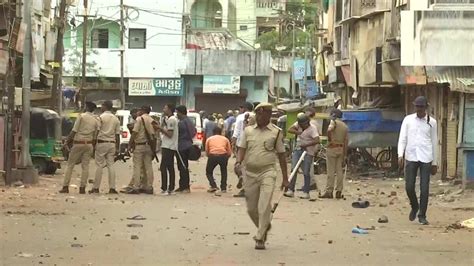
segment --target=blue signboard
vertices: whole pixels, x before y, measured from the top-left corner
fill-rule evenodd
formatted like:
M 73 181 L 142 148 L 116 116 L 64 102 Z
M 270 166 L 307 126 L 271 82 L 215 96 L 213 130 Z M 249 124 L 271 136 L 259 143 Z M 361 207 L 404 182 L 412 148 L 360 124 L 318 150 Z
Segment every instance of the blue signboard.
M 303 59 L 295 59 L 293 63 L 293 76 L 295 80 L 303 80 L 304 78 L 305 60 Z M 311 60 L 307 60 L 306 67 L 306 76 L 312 76 L 312 73 Z
M 319 86 L 317 82 L 314 80 L 307 80 L 306 83 L 306 88 L 305 90 L 304 82 L 303 80 L 299 80 L 298 83 L 299 87 L 302 91 L 302 94 L 307 98 L 313 98 L 321 93 L 319 91 Z

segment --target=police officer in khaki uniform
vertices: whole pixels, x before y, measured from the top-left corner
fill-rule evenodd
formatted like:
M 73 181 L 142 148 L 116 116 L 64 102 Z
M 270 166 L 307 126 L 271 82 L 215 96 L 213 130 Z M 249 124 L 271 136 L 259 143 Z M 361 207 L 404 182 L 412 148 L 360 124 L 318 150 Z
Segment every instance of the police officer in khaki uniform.
M 80 162 L 82 167 L 82 170 L 79 194 L 85 194 L 85 189 L 89 174 L 89 165 L 93 152 L 93 145 L 95 142 L 95 138 L 99 125 L 98 119 L 92 114 L 96 108 L 96 105 L 91 102 L 86 102 L 86 112 L 79 115 L 67 140 L 67 144 L 69 147 L 72 143 L 72 146 L 67 163 L 67 169 L 65 175 L 63 187 L 59 192 L 62 193 L 69 193 L 69 186 L 74 166 Z
M 133 132 L 133 129 L 137 119 L 143 114 L 141 110 L 137 108 L 135 108 L 130 111 L 130 113 L 132 120 L 127 125 L 128 130 L 129 128 L 129 132 Z M 143 168 L 141 169 L 140 180 L 140 190 L 144 191 L 147 185 L 146 183 L 146 179 L 142 177 L 144 176 Z M 133 179 L 133 175 L 130 180 L 129 184 L 120 191 L 121 193 L 125 193 L 129 190 L 133 189 L 134 180 Z M 127 148 L 129 153 L 130 152 L 130 148 Z
M 283 143 L 283 134 L 279 128 L 270 123 L 272 112 L 272 105 L 268 103 L 261 103 L 255 108 L 256 118 L 256 125 L 246 127 L 238 146 L 239 147 L 237 161 L 235 167 L 236 172 L 241 174 L 242 170 L 242 164 L 244 164 L 246 173 L 244 183 L 245 194 L 247 203 L 247 210 L 251 219 L 258 228 L 257 235 L 253 238 L 256 242 L 255 249 L 265 249 L 265 243 L 267 236 L 267 232 L 270 228 L 271 204 L 272 196 L 274 191 L 277 173 L 275 164 L 278 156 L 283 178 L 282 187 L 288 187 L 288 180 L 287 165 L 285 155 L 285 149 Z
M 148 141 L 156 141 L 156 134 L 153 125 L 154 119 L 148 114 L 152 111 L 150 106 L 142 106 L 141 109 L 142 115 L 138 117 L 134 127 L 130 141 L 130 146 L 133 153 L 133 188 L 124 192 L 128 194 L 138 194 L 142 192 L 149 194 L 153 194 L 153 186 L 154 176 L 152 164 L 155 155 Z M 146 180 L 146 187 L 144 190 L 140 190 L 140 182 L 141 168 L 144 168 L 144 177 Z M 147 133 L 151 139 L 152 140 L 148 140 Z
M 114 164 L 114 159 L 119 149 L 120 137 L 120 121 L 112 112 L 113 105 L 111 101 L 105 101 L 102 105 L 102 113 L 99 118 L 99 127 L 95 155 L 96 165 L 95 180 L 93 188 L 89 193 L 99 193 L 99 188 L 101 183 L 103 168 L 107 167 L 108 171 L 109 189 L 109 194 L 117 194 L 115 183 L 116 179 Z
M 340 199 L 344 197 L 342 193 L 344 180 L 343 169 L 343 164 L 347 153 L 348 143 L 348 126 L 341 120 L 343 112 L 338 109 L 334 109 L 331 113 L 331 121 L 328 130 L 327 162 L 327 179 L 326 192 L 319 198 L 333 198 L 333 193 L 335 181 L 335 176 L 337 173 L 336 188 L 336 198 Z

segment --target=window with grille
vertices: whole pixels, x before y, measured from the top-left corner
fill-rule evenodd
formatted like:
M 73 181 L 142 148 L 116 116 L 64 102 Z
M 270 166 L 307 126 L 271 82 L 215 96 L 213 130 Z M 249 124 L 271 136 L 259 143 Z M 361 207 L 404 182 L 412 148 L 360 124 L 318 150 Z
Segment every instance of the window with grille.
M 129 48 L 132 49 L 145 49 L 146 47 L 146 29 L 130 29 L 129 32 Z
M 377 6 L 376 5 L 376 0 L 361 0 L 361 7 L 365 8 L 369 8 Z
M 94 48 L 109 48 L 109 30 L 107 29 L 94 29 L 93 28 L 91 40 L 92 39 L 91 43 L 91 47 Z

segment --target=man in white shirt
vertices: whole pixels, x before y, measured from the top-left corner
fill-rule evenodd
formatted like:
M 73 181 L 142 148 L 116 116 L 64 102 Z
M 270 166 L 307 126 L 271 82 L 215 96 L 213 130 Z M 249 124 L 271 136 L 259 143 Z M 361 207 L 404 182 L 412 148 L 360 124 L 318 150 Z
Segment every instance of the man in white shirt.
M 162 153 L 162 158 L 160 167 L 161 173 L 161 195 L 171 195 L 174 193 L 175 185 L 175 177 L 174 158 L 176 154 L 178 143 L 178 122 L 177 118 L 173 115 L 175 111 L 175 104 L 169 103 L 164 106 L 161 127 L 158 128 L 158 132 L 162 133 L 163 135 L 161 147 Z M 169 179 L 167 178 L 169 173 Z
M 249 123 L 250 117 L 254 107 L 253 103 L 247 102 L 242 106 L 240 107 L 244 112 L 238 115 L 236 119 L 235 126 L 233 134 L 231 143 L 234 150 L 238 149 L 237 148 L 237 144 L 241 142 L 240 141 L 244 133 L 245 128 Z M 243 177 L 239 175 L 239 181 L 237 185 L 237 188 L 242 188 L 243 184 Z M 234 197 L 245 197 L 245 191 L 242 189 L 239 193 L 235 194 Z
M 437 171 L 437 155 L 436 148 L 438 140 L 437 131 L 437 123 L 435 119 L 429 116 L 426 110 L 428 106 L 428 102 L 425 96 L 418 96 L 413 103 L 416 109 L 416 113 L 406 116 L 403 121 L 400 132 L 398 145 L 399 167 L 403 167 L 405 162 L 405 169 L 406 191 L 412 208 L 409 216 L 409 220 L 414 221 L 418 212 L 419 223 L 423 225 L 428 225 L 429 223 L 426 218 L 426 213 L 428 204 L 429 192 L 430 174 L 435 175 Z M 418 203 L 415 186 L 418 169 L 420 170 L 420 202 Z

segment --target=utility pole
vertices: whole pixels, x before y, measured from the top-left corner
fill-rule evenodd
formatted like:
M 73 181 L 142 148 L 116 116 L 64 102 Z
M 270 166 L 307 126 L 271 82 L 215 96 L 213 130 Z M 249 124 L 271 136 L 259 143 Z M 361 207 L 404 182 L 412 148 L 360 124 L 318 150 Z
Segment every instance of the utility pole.
M 32 41 L 31 32 L 32 34 L 31 9 L 31 0 L 24 0 L 24 21 L 26 25 L 26 30 L 23 51 L 23 79 L 22 102 L 22 138 L 21 143 L 22 147 L 21 152 L 20 168 L 25 171 L 23 177 L 27 176 L 31 177 L 37 174 L 34 170 L 30 153 L 30 116 L 31 88 L 31 63 Z
M 295 35 L 296 25 L 295 21 L 293 21 L 292 40 L 292 68 L 291 66 L 292 72 L 292 76 L 291 74 L 292 80 L 292 90 L 291 95 L 292 93 L 292 99 L 295 99 L 296 89 L 295 72 L 294 66 L 295 56 L 295 43 L 296 37 Z
M 52 97 L 54 109 L 61 115 L 62 111 L 62 91 L 61 86 L 62 64 L 64 52 L 64 48 L 63 39 L 65 22 L 66 0 L 61 0 L 59 10 L 59 17 L 56 22 L 57 24 L 57 41 L 55 51 L 55 56 L 53 66 L 53 82 L 51 92 L 52 90 Z M 60 140 L 62 135 L 61 120 L 57 121 L 56 120 L 55 135 L 56 140 Z
M 23 45 L 23 87 L 22 94 L 23 102 L 22 100 L 21 123 L 21 154 L 19 170 L 18 172 L 21 173 L 21 180 L 26 183 L 38 183 L 38 173 L 33 166 L 33 162 L 31 161 L 30 148 L 30 123 L 31 111 L 30 107 L 31 101 L 31 53 L 32 47 L 31 42 L 31 0 L 24 0 L 23 19 L 26 25 L 25 37 L 25 41 Z
M 120 0 L 120 21 L 121 23 L 120 38 L 120 85 L 121 99 L 122 109 L 125 109 L 125 105 L 124 76 L 124 53 L 125 49 L 124 44 L 124 9 L 123 0 Z
M 304 102 L 303 92 L 306 92 L 307 90 L 307 78 L 308 60 L 308 36 L 306 36 L 305 41 L 305 48 L 304 52 L 305 56 L 304 74 L 303 79 L 303 88 L 300 88 L 300 103 L 303 104 Z
M 83 41 L 82 62 L 82 75 L 80 93 L 80 97 L 84 92 L 84 91 L 86 80 L 86 74 L 87 54 L 87 48 L 88 28 L 88 0 L 83 0 L 84 10 L 84 15 L 83 30 L 82 28 L 83 34 Z
M 8 103 L 6 119 L 6 124 L 5 157 L 4 155 L 5 161 L 4 168 L 6 173 L 5 178 L 5 182 L 6 184 L 12 181 L 14 162 L 13 148 L 14 140 L 13 133 L 14 129 L 15 93 L 15 84 L 16 54 L 15 47 L 11 44 L 13 39 L 14 31 L 14 23 L 16 20 L 18 7 L 14 4 L 14 10 L 11 5 L 7 5 L 8 9 L 8 28 L 9 43 L 8 47 L 9 57 L 9 67 L 7 70 L 7 74 L 6 79 Z

